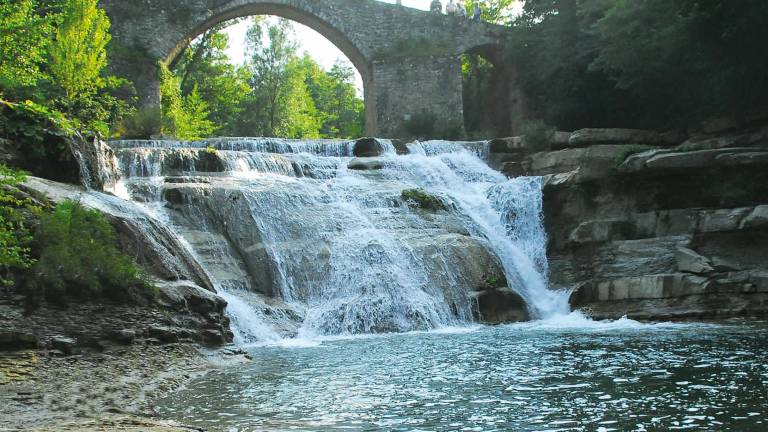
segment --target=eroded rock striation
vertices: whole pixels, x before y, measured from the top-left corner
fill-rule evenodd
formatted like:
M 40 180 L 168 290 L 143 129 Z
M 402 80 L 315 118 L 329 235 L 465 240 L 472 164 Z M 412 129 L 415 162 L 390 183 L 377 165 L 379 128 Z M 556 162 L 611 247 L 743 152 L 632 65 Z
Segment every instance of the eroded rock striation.
M 571 306 L 585 309 L 596 318 L 679 319 L 689 318 L 706 319 L 768 313 L 768 129 L 764 128 L 727 134 L 691 137 L 627 130 L 587 130 L 574 133 L 569 142 L 579 147 L 555 151 L 535 152 L 511 142 L 490 157 L 509 175 L 545 175 L 544 201 L 545 223 L 550 238 L 548 250 L 552 285 L 573 290 Z

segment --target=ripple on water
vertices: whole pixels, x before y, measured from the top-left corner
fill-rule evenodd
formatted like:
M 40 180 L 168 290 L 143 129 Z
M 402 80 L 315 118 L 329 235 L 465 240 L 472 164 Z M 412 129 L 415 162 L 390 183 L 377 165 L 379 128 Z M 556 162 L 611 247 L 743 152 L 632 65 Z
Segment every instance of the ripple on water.
M 661 430 L 684 429 L 766 431 L 768 342 L 765 337 L 766 325 L 641 324 L 627 319 L 602 323 L 584 323 L 578 315 L 560 318 L 560 329 L 553 321 L 435 332 L 293 341 L 251 347 L 252 363 L 212 373 L 159 403 L 160 414 L 215 431 L 286 430 L 313 431 L 317 430 L 414 431 L 480 430 L 484 431 L 535 430 L 587 431 L 604 430 Z

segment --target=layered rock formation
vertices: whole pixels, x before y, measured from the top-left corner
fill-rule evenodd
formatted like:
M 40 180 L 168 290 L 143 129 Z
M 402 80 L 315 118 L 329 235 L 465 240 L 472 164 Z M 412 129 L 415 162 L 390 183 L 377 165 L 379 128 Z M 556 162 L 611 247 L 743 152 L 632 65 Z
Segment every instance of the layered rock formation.
M 62 354 L 71 354 L 85 348 L 101 349 L 110 344 L 129 344 L 138 341 L 151 343 L 194 342 L 212 346 L 224 344 L 232 340 L 232 333 L 229 328 L 229 320 L 224 311 L 226 302 L 214 293 L 211 281 L 196 261 L 179 242 L 178 237 L 161 224 L 144 214 L 133 204 L 103 193 L 88 192 L 81 188 L 38 178 L 30 177 L 22 187 L 31 197 L 56 203 L 66 199 L 77 200 L 87 206 L 101 210 L 116 228 L 121 249 L 151 273 L 158 291 L 155 300 L 149 303 L 143 298 L 130 303 L 74 301 L 65 306 L 45 304 L 29 310 L 23 297 L 0 292 L 0 348 L 37 347 L 51 349 Z
M 768 313 L 768 141 L 768 128 L 687 138 L 681 135 L 621 130 L 586 130 L 573 133 L 567 142 L 552 143 L 555 148 L 572 147 L 561 150 L 534 153 L 520 140 L 501 140 L 491 144 L 491 160 L 509 175 L 546 175 L 544 194 L 545 222 L 549 236 L 551 280 L 554 285 L 573 290 L 572 306 L 585 309 L 596 318 L 617 318 L 624 315 L 639 319 L 715 318 Z

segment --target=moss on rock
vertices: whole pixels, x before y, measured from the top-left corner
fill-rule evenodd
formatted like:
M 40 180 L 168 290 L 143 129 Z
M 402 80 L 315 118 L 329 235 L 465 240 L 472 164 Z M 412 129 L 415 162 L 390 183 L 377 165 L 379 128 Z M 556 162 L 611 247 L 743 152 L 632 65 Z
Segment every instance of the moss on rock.
M 431 211 L 437 211 L 446 210 L 445 203 L 439 198 L 429 194 L 421 189 L 407 189 L 402 191 L 401 198 L 412 208 L 418 208 Z

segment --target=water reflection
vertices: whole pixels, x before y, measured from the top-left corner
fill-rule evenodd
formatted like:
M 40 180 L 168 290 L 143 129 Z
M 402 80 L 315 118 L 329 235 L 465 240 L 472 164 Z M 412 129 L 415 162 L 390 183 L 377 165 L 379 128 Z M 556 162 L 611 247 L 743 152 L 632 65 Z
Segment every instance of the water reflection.
M 162 415 L 216 431 L 294 430 L 429 431 L 466 430 L 489 431 L 532 430 L 583 431 L 711 430 L 764 431 L 768 377 L 765 324 L 639 326 L 629 322 L 611 327 L 555 328 L 531 324 L 479 328 L 471 332 L 441 332 L 325 340 L 318 346 L 305 348 L 253 347 L 253 362 L 240 368 L 217 371 L 160 403 Z

